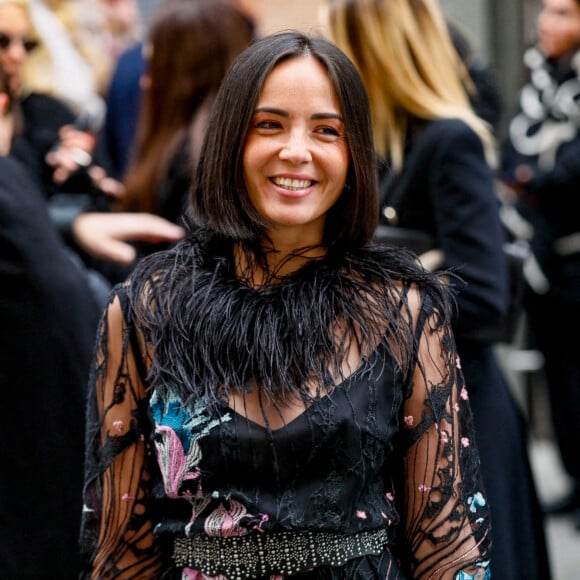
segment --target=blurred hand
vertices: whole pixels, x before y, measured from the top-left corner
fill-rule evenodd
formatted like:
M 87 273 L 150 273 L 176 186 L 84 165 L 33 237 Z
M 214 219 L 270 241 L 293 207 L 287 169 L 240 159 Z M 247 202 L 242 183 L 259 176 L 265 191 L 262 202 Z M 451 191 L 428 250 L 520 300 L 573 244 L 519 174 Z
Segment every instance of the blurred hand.
M 134 241 L 150 243 L 174 242 L 183 238 L 185 234 L 184 229 L 156 215 L 144 213 L 110 213 L 88 212 L 79 215 L 74 222 L 72 228 L 72 234 L 77 244 L 85 251 L 94 257 L 111 261 L 125 265 L 131 264 L 136 259 L 136 249 L 127 242 Z
M 59 142 L 46 156 L 46 161 L 50 166 L 54 168 L 53 178 L 56 183 L 63 183 L 73 173 L 82 167 L 88 167 L 92 162 L 92 154 L 96 144 L 95 136 L 92 133 L 79 130 L 71 125 L 66 125 L 59 130 Z
M 88 170 L 88 173 L 91 178 L 93 183 L 98 190 L 113 198 L 121 198 L 125 191 L 124 185 L 120 181 L 108 176 L 103 168 L 93 164 Z

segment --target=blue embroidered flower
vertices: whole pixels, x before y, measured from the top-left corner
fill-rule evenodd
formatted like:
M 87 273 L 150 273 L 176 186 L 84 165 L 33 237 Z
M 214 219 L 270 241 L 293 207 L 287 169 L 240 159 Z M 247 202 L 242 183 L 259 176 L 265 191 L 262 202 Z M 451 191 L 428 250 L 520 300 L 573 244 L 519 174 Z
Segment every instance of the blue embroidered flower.
M 472 513 L 476 513 L 478 507 L 484 507 L 486 504 L 486 500 L 481 492 L 477 492 L 472 496 L 468 498 L 467 502 L 470 506 L 470 510 Z
M 177 396 L 168 389 L 156 389 L 150 400 L 150 404 L 155 424 L 155 444 L 157 452 L 157 458 L 164 484 L 165 491 L 168 496 L 174 498 L 188 496 L 187 492 L 182 489 L 184 482 L 196 479 L 200 476 L 199 465 L 202 455 L 198 440 L 207 435 L 211 429 L 223 422 L 232 419 L 228 413 L 219 418 L 212 418 L 201 404 L 197 404 L 191 409 L 186 408 Z

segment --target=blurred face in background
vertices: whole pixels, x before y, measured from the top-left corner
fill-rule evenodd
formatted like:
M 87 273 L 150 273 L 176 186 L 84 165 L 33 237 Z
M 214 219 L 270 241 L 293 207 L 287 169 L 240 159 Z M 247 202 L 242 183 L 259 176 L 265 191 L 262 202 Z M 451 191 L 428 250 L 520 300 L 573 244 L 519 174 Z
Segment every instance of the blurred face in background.
M 559 59 L 580 47 L 580 0 L 543 0 L 538 20 L 538 45 L 547 58 Z
M 28 53 L 36 48 L 37 42 L 31 32 L 31 26 L 26 9 L 18 4 L 0 2 L 0 64 L 8 77 L 11 90 L 15 92 L 19 90 L 21 83 L 22 68 L 26 60 Z

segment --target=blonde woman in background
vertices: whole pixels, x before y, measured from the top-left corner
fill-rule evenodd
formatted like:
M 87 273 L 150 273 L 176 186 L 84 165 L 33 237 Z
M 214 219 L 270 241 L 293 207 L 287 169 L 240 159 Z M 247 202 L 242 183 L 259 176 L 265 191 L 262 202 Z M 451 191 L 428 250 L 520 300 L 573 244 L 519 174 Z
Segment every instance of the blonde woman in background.
M 435 0 L 331 0 L 325 4 L 325 24 L 332 40 L 351 58 L 362 75 L 370 100 L 376 151 L 382 162 L 381 195 L 381 224 L 395 228 L 394 232 L 413 232 L 439 251 L 441 260 L 437 267 L 454 271 L 460 276 L 450 280 L 458 295 L 454 324 L 458 348 L 474 413 L 484 480 L 490 501 L 494 542 L 491 564 L 492 576 L 503 580 L 546 579 L 550 577 L 541 518 L 527 453 L 525 424 L 496 359 L 488 322 L 504 317 L 508 304 L 508 270 L 502 247 L 504 241 L 493 184 L 494 143 L 487 125 L 471 110 L 469 95 L 473 87 L 452 42 L 441 10 Z
M 33 91 L 52 95 L 64 101 L 79 115 L 88 115 L 96 128 L 104 115 L 103 97 L 107 90 L 115 63 L 122 51 L 140 38 L 141 24 L 136 0 L 34 0 L 28 2 L 32 22 L 42 41 L 43 46 L 31 56 L 24 72 L 25 85 Z

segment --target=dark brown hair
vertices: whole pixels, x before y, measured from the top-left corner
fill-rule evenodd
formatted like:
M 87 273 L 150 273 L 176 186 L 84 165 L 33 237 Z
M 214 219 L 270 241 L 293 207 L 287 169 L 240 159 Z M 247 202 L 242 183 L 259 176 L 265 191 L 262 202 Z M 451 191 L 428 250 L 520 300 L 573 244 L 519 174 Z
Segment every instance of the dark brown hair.
M 157 187 L 178 147 L 189 134 L 194 120 L 201 107 L 207 105 L 215 95 L 228 67 L 234 59 L 252 40 L 255 26 L 244 13 L 227 0 L 165 0 L 154 14 L 149 28 L 148 43 L 153 50 L 146 69 L 150 85 L 144 91 L 138 119 L 135 151 L 125 180 L 126 192 L 122 208 L 137 211 L 157 211 Z
M 261 90 L 268 75 L 277 64 L 292 58 L 311 56 L 317 59 L 326 69 L 336 92 L 343 117 L 351 161 L 343 194 L 327 215 L 324 237 L 325 245 L 341 244 L 347 246 L 362 245 L 371 240 L 378 220 L 378 207 L 375 158 L 368 100 L 362 81 L 354 66 L 344 53 L 327 40 L 295 31 L 276 34 L 260 39 L 243 52 L 230 69 L 223 82 L 215 102 L 193 187 L 191 215 L 197 225 L 235 240 L 258 240 L 264 236 L 268 224 L 252 205 L 245 186 L 243 164 L 243 151 L 247 134 Z

